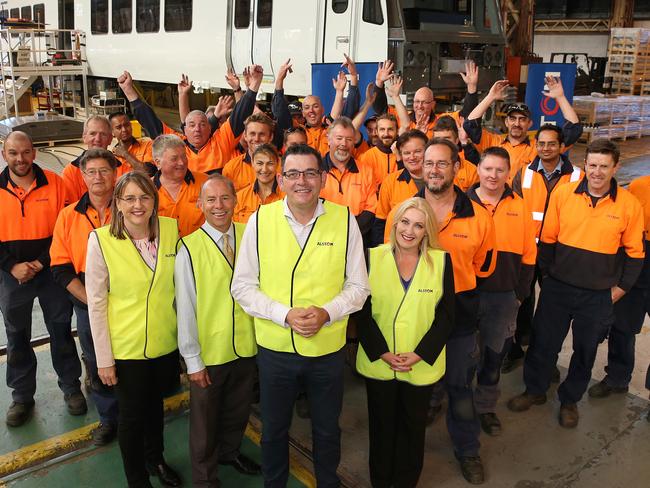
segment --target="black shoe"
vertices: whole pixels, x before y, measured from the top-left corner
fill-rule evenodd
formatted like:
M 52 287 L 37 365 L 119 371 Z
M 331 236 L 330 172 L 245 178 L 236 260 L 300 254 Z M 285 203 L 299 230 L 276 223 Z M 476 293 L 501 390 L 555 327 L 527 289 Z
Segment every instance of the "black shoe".
M 6 418 L 6 424 L 12 427 L 18 427 L 22 425 L 30 418 L 34 408 L 35 402 L 33 401 L 25 403 L 17 402 L 12 402 L 9 407 L 7 411 Z
M 523 365 L 523 357 L 519 357 L 515 358 L 505 357 L 501 369 L 501 373 L 506 374 L 514 370 Z
M 160 464 L 155 465 L 147 464 L 147 470 L 149 474 L 158 478 L 162 485 L 172 487 L 178 487 L 182 486 L 182 481 L 179 475 L 163 460 Z
M 259 464 L 253 460 L 244 455 L 240 453 L 237 457 L 232 460 L 224 461 L 219 461 L 219 464 L 224 465 L 228 465 L 234 467 L 236 471 L 242 474 L 249 475 L 261 475 L 261 468 Z
M 66 404 L 69 414 L 76 416 L 82 415 L 86 414 L 87 410 L 87 405 L 86 400 L 81 391 L 78 392 L 64 395 L 64 400 Z
M 434 406 L 429 406 L 427 413 L 426 422 L 426 426 L 432 425 L 438 417 L 442 409 L 442 405 L 436 405 Z
M 613 387 L 609 385 L 604 381 L 602 381 L 588 388 L 588 393 L 591 398 L 604 398 L 608 396 L 613 393 L 619 394 L 628 392 L 628 387 Z
M 310 417 L 309 403 L 307 398 L 303 393 L 297 397 L 295 407 L 297 416 L 303 419 L 309 419 Z
M 480 423 L 483 431 L 487 434 L 491 436 L 496 436 L 500 435 L 502 430 L 501 423 L 495 413 L 485 413 L 483 414 L 479 414 Z
M 560 373 L 559 369 L 556 364 L 551 374 L 551 378 L 550 379 L 551 383 L 559 383 L 560 381 Z
M 474 484 L 483 484 L 485 479 L 484 478 L 484 469 L 480 457 L 463 457 L 459 459 L 461 470 L 463 476 L 469 483 Z
M 117 434 L 117 426 L 113 424 L 104 423 L 100 423 L 99 425 L 92 433 L 93 444 L 96 446 L 103 446 L 108 444 L 114 440 Z

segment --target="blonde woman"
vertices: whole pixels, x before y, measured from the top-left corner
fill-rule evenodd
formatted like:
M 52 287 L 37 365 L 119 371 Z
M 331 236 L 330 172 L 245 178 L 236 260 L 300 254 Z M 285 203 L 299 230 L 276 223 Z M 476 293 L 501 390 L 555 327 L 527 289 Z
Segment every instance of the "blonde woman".
M 116 184 L 111 205 L 112 224 L 93 231 L 89 237 L 86 270 L 86 283 L 90 322 L 95 348 L 99 377 L 106 386 L 115 388 L 119 406 L 118 437 L 125 472 L 129 487 L 150 487 L 149 474 L 156 475 L 165 486 L 181 486 L 181 479 L 163 460 L 163 394 L 178 378 L 179 370 L 173 278 L 178 227 L 176 220 L 158 216 L 158 195 L 152 181 L 144 173 L 132 172 L 123 176 Z
M 444 345 L 454 325 L 454 286 L 452 266 L 450 256 L 439 248 L 436 220 L 431 209 L 424 199 L 415 197 L 407 200 L 398 207 L 388 242 L 370 250 L 369 263 L 369 278 L 371 293 L 361 313 L 359 324 L 360 346 L 357 357 L 357 369 L 366 379 L 369 419 L 369 459 L 370 475 L 373 487 L 416 487 L 422 469 L 427 409 L 433 386 L 445 373 Z

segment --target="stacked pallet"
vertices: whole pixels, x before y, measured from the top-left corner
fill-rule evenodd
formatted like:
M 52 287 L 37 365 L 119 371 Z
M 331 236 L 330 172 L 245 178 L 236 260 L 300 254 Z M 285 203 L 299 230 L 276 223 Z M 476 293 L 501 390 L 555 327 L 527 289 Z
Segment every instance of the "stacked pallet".
M 588 142 L 595 138 L 620 139 L 638 138 L 650 135 L 650 96 L 620 96 L 607 98 L 588 96 L 576 96 L 573 100 L 573 105 L 580 120 L 584 127 L 584 131 L 581 140 Z
M 609 43 L 609 58 L 606 75 L 612 77 L 612 83 L 611 88 L 613 94 L 628 94 L 632 95 L 643 94 L 644 83 L 650 80 L 650 29 L 636 28 L 612 28 Z

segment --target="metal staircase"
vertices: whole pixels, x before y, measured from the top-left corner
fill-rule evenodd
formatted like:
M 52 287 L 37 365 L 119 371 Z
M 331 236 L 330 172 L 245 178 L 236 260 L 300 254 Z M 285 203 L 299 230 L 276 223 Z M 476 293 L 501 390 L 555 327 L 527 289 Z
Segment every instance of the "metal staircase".
M 13 98 L 17 101 L 29 90 L 33 83 L 37 80 L 38 76 L 34 75 L 21 75 L 14 79 L 10 78 L 5 79 L 3 83 L 0 84 L 0 120 L 9 117 L 13 112 L 15 103 Z M 11 113 L 7 113 L 7 108 L 8 108 Z

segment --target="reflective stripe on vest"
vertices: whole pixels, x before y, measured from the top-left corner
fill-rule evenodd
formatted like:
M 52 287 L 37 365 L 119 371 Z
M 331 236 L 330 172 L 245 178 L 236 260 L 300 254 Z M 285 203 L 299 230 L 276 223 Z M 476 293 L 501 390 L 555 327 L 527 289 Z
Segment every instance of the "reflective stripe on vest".
M 259 276 L 260 290 L 273 299 L 289 307 L 323 306 L 340 293 L 344 285 L 347 253 L 349 214 L 348 208 L 326 201 L 322 202 L 326 212 L 316 219 L 303 249 L 299 245 L 284 213 L 284 204 L 283 200 L 259 207 L 257 215 L 257 248 L 259 263 Z M 271 321 L 254 317 L 257 345 L 279 352 L 289 352 L 311 357 L 321 356 L 340 350 L 345 344 L 347 317 L 331 324 L 324 325 L 317 334 L 309 338 L 303 337 L 288 327 L 283 327 Z
M 580 168 L 573 166 L 573 170 L 570 177 L 570 182 L 575 182 L 580 180 L 581 172 Z
M 524 175 L 522 183 L 522 189 L 531 189 L 534 173 L 532 170 L 527 167 L 524 172 Z
M 115 359 L 147 359 L 159 357 L 177 349 L 177 335 L 176 314 L 173 305 L 175 296 L 173 283 L 176 243 L 178 232 L 177 220 L 158 216 L 159 228 L 159 238 L 156 267 L 153 271 L 145 262 L 130 238 L 118 239 L 110 235 L 108 226 L 95 230 L 109 274 L 108 309 L 108 321 L 113 355 Z
M 413 351 L 430 328 L 435 317 L 436 307 L 443 294 L 443 281 L 445 262 L 445 252 L 440 250 L 429 250 L 430 265 L 421 255 L 416 270 L 408 289 L 404 290 L 390 244 L 385 244 L 370 250 L 370 265 L 369 278 L 372 300 L 372 315 L 387 343 L 390 351 L 396 354 Z M 360 344 L 356 363 L 358 372 L 367 377 L 380 380 L 390 380 L 395 379 L 417 385 L 427 385 L 436 382 L 445 374 L 445 350 L 444 348 L 432 366 L 423 361 L 416 363 L 409 372 L 395 372 L 381 359 L 371 362 Z
M 253 319 L 235 302 L 229 291 L 234 270 L 217 244 L 205 230 L 200 228 L 178 242 L 186 247 L 189 255 L 196 291 L 196 310 L 199 342 L 201 350 L 201 359 L 206 366 L 221 365 L 241 357 L 253 357 L 257 350 L 254 334 Z M 245 226 L 234 222 L 235 238 L 233 245 L 236 258 Z

